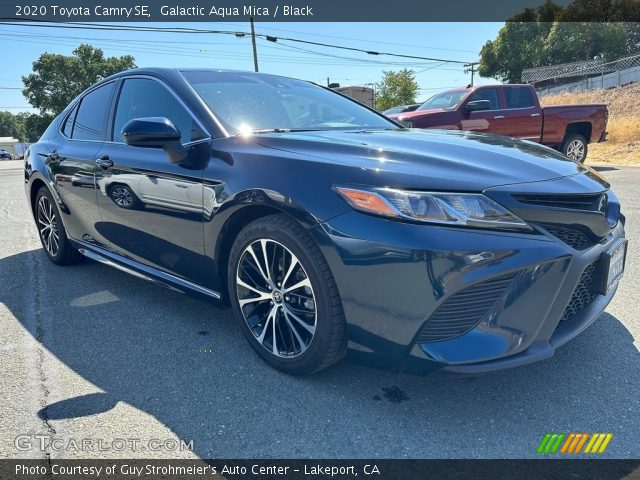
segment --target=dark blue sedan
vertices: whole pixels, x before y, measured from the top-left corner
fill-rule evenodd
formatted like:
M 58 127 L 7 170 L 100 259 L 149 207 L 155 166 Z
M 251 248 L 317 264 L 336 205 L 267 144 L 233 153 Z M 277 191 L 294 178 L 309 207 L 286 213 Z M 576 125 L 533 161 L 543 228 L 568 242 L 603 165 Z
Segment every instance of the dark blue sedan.
M 250 345 L 269 365 L 291 374 L 308 374 L 329 367 L 347 354 L 381 367 L 419 373 L 442 369 L 467 374 L 521 365 L 550 357 L 556 348 L 582 331 L 600 315 L 615 293 L 625 262 L 624 220 L 616 194 L 598 173 L 548 148 L 515 139 L 458 131 L 423 131 L 407 129 L 345 96 L 307 82 L 271 75 L 211 70 L 135 69 L 109 77 L 83 92 L 57 117 L 25 157 L 25 187 L 45 253 L 56 265 L 69 265 L 86 257 L 167 286 L 229 304 Z

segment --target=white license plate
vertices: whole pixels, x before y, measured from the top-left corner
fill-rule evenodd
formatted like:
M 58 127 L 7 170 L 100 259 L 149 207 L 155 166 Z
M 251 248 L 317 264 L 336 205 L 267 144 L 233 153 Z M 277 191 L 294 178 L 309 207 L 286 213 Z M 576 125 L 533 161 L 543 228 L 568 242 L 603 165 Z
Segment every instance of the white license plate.
M 609 265 L 606 283 L 606 291 L 609 292 L 619 281 L 623 274 L 624 268 L 626 248 L 627 242 L 623 242 L 608 253 L 609 259 Z

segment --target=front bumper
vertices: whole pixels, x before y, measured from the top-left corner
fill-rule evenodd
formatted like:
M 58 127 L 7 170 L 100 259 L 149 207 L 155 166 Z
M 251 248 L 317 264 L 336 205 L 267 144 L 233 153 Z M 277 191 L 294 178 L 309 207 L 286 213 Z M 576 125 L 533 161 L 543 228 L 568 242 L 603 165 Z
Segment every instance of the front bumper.
M 599 316 L 615 293 L 615 287 L 605 295 L 598 295 L 577 314 L 568 319 L 563 315 L 586 268 L 598 264 L 600 257 L 624 237 L 624 227 L 620 222 L 605 239 L 590 248 L 578 251 L 558 240 L 539 233 L 514 233 L 420 225 L 387 220 L 353 211 L 330 220 L 311 230 L 334 274 L 345 312 L 351 357 L 379 367 L 421 374 L 439 369 L 472 374 L 523 365 L 552 356 L 556 348 L 581 332 Z M 456 294 L 496 278 L 506 278 L 508 286 L 487 314 L 471 329 L 441 340 L 424 341 L 423 329 L 441 307 Z M 484 292 L 481 288 L 471 301 L 481 301 Z

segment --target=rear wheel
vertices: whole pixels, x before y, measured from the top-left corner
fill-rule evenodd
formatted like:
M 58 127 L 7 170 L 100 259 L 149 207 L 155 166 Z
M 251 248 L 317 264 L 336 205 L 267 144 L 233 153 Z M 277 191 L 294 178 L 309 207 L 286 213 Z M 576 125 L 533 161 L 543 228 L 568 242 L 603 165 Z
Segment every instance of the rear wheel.
M 35 209 L 34 213 L 39 234 L 43 248 L 48 258 L 54 263 L 58 265 L 67 265 L 76 263 L 82 260 L 82 255 L 73 247 L 69 241 L 62 223 L 60 212 L 57 205 L 48 189 L 43 185 L 36 195 Z
M 568 134 L 565 138 L 561 146 L 561 152 L 573 160 L 583 163 L 586 158 L 588 149 L 587 142 L 584 136 L 577 134 Z
M 274 215 L 253 221 L 240 232 L 231 251 L 228 272 L 228 284 L 233 312 L 252 348 L 270 365 L 289 374 L 302 375 L 316 372 L 328 367 L 342 358 L 346 349 L 345 320 L 336 285 L 330 270 L 320 251 L 304 229 L 286 215 Z

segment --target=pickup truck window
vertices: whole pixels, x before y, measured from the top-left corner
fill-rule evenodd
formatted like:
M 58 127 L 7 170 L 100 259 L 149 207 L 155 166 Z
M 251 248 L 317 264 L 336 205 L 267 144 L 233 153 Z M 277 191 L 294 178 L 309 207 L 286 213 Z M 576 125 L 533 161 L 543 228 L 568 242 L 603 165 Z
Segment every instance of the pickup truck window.
M 506 87 L 504 90 L 507 106 L 506 104 L 506 108 L 510 109 L 523 108 L 529 108 L 534 106 L 534 103 L 531 91 L 531 89 L 527 87 Z
M 498 93 L 497 89 L 493 88 L 486 88 L 476 92 L 469 98 L 469 102 L 473 101 L 482 100 L 489 100 L 491 105 L 490 110 L 496 110 L 500 109 L 498 97 Z
M 457 91 L 450 91 L 437 94 L 431 97 L 418 108 L 417 111 L 435 109 L 452 110 L 456 108 L 462 99 L 467 94 L 467 90 L 461 90 Z

